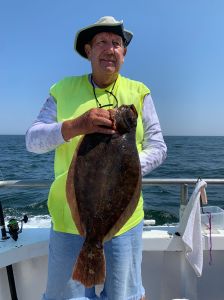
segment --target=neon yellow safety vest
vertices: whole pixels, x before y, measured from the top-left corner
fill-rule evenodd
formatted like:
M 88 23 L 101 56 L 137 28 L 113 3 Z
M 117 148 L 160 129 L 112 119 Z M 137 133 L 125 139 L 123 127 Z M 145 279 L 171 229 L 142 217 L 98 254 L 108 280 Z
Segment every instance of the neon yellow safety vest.
M 52 218 L 54 230 L 62 232 L 78 234 L 77 229 L 72 219 L 70 210 L 66 198 L 66 183 L 67 173 L 75 150 L 81 137 L 82 136 L 76 136 L 69 142 L 63 144 L 58 147 L 55 152 L 55 159 L 54 163 L 55 179 L 51 186 L 48 199 L 48 208 Z M 87 74 L 82 76 L 68 77 L 60 81 L 51 87 L 50 94 L 55 98 L 57 106 L 57 121 L 62 122 L 65 120 L 76 118 L 92 108 L 96 108 L 96 101 L 93 92 L 93 88 L 88 78 Z M 138 113 L 138 118 L 136 134 L 136 144 L 139 152 L 141 151 L 143 138 L 142 111 L 143 100 L 146 94 L 150 93 L 149 89 L 142 83 L 128 79 L 119 75 L 117 80 L 113 89 L 113 93 L 118 100 L 119 106 L 123 104 L 129 105 L 134 104 Z M 143 199 L 141 194 L 137 208 L 131 217 L 116 235 L 118 235 L 125 232 L 138 224 L 144 216 L 143 207 Z M 115 104 L 115 100 L 113 96 L 105 92 L 105 89 L 96 88 L 96 95 L 101 105 L 111 103 Z M 113 85 L 106 88 L 110 91 Z

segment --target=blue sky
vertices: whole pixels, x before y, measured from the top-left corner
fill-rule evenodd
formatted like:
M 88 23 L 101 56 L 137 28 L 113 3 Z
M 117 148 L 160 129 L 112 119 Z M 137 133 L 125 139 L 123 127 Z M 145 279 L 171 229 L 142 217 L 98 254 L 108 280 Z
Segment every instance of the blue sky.
M 224 0 L 144 0 L 135 1 L 127 0 L 101 1 L 49 0 L 27 1 L 8 0 L 0 2 L 0 134 L 25 134 L 26 130 L 35 118 L 48 95 L 49 89 L 52 84 L 65 76 L 72 75 L 78 75 L 91 72 L 89 63 L 73 51 L 73 42 L 76 31 L 97 21 L 101 16 L 111 15 L 120 20 L 123 19 L 126 28 L 134 33 L 134 37 L 130 45 L 121 74 L 127 77 L 144 82 L 151 90 L 164 135 L 223 135 L 224 129 Z

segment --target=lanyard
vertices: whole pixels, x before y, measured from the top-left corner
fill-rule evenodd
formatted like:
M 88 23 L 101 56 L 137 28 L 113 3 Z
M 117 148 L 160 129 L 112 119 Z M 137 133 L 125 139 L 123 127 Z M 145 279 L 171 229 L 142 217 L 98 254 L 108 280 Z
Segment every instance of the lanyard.
M 113 104 L 111 104 L 101 105 L 101 104 L 98 99 L 96 95 L 95 85 L 94 84 L 93 79 L 91 74 L 91 83 L 93 88 L 93 92 L 97 105 L 97 107 L 101 108 L 111 106 L 113 106 Z M 113 93 L 114 85 L 115 87 L 116 79 L 115 81 L 111 90 L 112 91 L 105 90 L 105 92 L 113 96 L 116 102 L 115 106 L 113 107 L 116 108 L 118 107 L 118 101 L 116 97 Z

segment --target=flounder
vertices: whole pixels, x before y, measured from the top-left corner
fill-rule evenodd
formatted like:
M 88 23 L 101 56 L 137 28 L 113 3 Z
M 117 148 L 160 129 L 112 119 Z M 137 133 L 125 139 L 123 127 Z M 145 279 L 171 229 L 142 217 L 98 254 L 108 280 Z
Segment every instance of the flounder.
M 73 270 L 72 278 L 79 281 L 87 287 L 91 287 L 97 284 L 102 284 L 105 280 L 105 260 L 103 246 L 104 242 L 111 239 L 123 226 L 132 215 L 137 205 L 139 199 L 141 187 L 141 172 L 138 152 L 136 146 L 136 140 L 137 112 L 134 105 L 123 105 L 112 111 L 112 118 L 116 127 L 117 132 L 113 135 L 95 133 L 85 135 L 77 148 L 71 163 L 68 174 L 66 190 L 68 202 L 74 222 L 81 236 L 85 237 L 85 240 Z

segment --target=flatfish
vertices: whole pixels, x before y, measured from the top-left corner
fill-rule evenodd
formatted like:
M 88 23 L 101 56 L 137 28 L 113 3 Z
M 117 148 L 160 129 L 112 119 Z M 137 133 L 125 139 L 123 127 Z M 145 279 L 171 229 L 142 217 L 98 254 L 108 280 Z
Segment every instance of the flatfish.
M 71 163 L 68 173 L 66 189 L 68 203 L 71 211 L 72 217 L 81 236 L 85 237 L 85 241 L 75 264 L 73 271 L 72 278 L 79 281 L 87 287 L 91 287 L 97 284 L 102 284 L 105 280 L 105 259 L 103 247 L 104 242 L 111 239 L 122 227 L 127 221 L 133 213 L 137 205 L 140 194 L 141 186 L 141 173 L 138 152 L 136 146 L 136 133 L 137 119 L 138 115 L 134 105 L 123 105 L 112 111 L 111 116 L 115 125 L 117 133 L 111 135 L 96 133 L 85 135 L 77 148 Z

